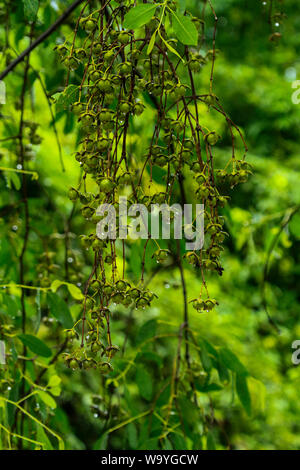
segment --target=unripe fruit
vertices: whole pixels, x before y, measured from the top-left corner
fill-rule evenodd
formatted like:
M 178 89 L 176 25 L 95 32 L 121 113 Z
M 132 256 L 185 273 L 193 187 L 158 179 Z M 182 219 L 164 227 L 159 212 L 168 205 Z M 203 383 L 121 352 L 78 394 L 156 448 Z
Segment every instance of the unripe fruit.
M 191 71 L 195 72 L 199 72 L 201 68 L 200 62 L 196 59 L 191 59 L 189 62 L 189 66 Z
M 198 261 L 198 257 L 195 252 L 190 252 L 188 253 L 187 253 L 185 257 L 188 263 L 195 266 L 196 264 L 197 266 L 199 259 Z
M 129 62 L 125 62 L 119 65 L 119 73 L 122 75 L 126 75 L 130 73 L 131 71 L 131 64 Z
M 143 297 L 141 297 L 141 298 L 137 300 L 136 304 L 136 308 L 140 308 L 144 309 L 145 307 L 149 306 L 149 300 L 147 298 Z
M 75 115 L 79 116 L 82 112 L 82 104 L 79 102 L 77 102 L 72 105 L 72 111 Z
M 94 213 L 94 209 L 93 208 L 89 206 L 84 206 L 86 207 L 83 207 L 81 211 L 84 218 L 88 219 L 91 218 Z
M 78 198 L 78 193 L 76 189 L 74 188 L 70 188 L 68 195 L 70 200 L 72 201 L 76 201 Z
M 111 81 L 108 79 L 102 79 L 98 81 L 97 85 L 100 91 L 104 93 L 108 93 L 113 90 L 112 89 Z
M 109 146 L 111 142 L 110 140 L 105 138 L 101 138 L 101 139 L 97 141 L 97 146 L 98 150 L 102 151 L 106 150 Z
M 153 255 L 157 262 L 163 262 L 167 260 L 170 254 L 169 250 L 165 250 L 161 249 L 162 250 L 157 250 Z
M 169 159 L 164 155 L 160 155 L 156 156 L 153 160 L 153 162 L 157 165 L 162 168 L 163 167 L 168 163 Z
M 97 25 L 95 20 L 90 19 L 88 20 L 84 23 L 84 28 L 88 33 L 92 32 L 96 29 Z
M 193 162 L 190 167 L 193 172 L 197 173 L 201 171 L 201 164 L 198 162 Z
M 130 112 L 131 108 L 131 106 L 129 102 L 124 101 L 120 103 L 119 108 L 120 112 L 124 114 L 126 114 Z
M 142 103 L 136 103 L 134 106 L 134 111 L 133 111 L 136 116 L 140 116 L 144 111 L 145 107 Z
M 94 115 L 89 113 L 84 113 L 86 114 L 81 115 L 81 121 L 84 126 L 91 126 L 94 122 Z
M 92 244 L 93 250 L 98 251 L 102 250 L 105 246 L 105 241 L 98 238 L 94 240 Z
M 122 292 L 126 291 L 127 287 L 127 283 L 125 281 L 121 280 L 120 280 L 116 282 L 116 286 L 117 290 Z
M 93 52 L 97 53 L 95 54 L 100 54 L 102 51 L 102 45 L 101 43 L 98 43 L 94 44 L 93 48 Z
M 78 361 L 75 359 L 71 359 L 68 363 L 69 368 L 73 369 L 74 370 L 78 369 L 80 367 Z
M 125 31 L 121 31 L 118 36 L 118 41 L 122 44 L 128 44 L 128 43 L 130 39 L 130 34 Z
M 205 141 L 210 145 L 214 145 L 218 142 L 219 138 L 218 134 L 214 131 L 211 132 L 205 135 Z
M 119 184 L 123 185 L 127 185 L 131 183 L 131 174 L 127 172 L 128 173 L 125 173 L 119 176 L 118 181 Z
M 104 295 L 110 296 L 113 292 L 114 290 L 113 286 L 112 286 L 108 284 L 103 287 L 103 291 Z
M 89 75 L 92 81 L 95 82 L 98 80 L 99 80 L 100 76 L 101 76 L 99 71 L 97 70 L 93 70 Z
M 99 118 L 101 122 L 108 122 L 112 120 L 114 112 L 108 109 L 102 109 L 102 110 L 99 114 Z

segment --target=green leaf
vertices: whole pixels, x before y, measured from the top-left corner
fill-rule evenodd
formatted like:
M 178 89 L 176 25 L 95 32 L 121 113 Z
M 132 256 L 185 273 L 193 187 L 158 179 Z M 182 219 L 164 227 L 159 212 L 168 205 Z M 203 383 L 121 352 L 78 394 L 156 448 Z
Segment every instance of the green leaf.
M 219 352 L 223 363 L 224 363 L 227 368 L 236 373 L 239 375 L 249 375 L 247 370 L 234 353 L 227 348 L 221 348 Z
M 215 440 L 212 432 L 210 430 L 207 435 L 207 450 L 216 450 Z
M 191 45 L 196 46 L 198 42 L 198 33 L 196 28 L 194 24 L 190 18 L 172 10 L 173 25 L 174 31 L 176 35 L 180 42 L 181 42 L 185 45 Z
M 47 386 L 50 387 L 54 387 L 58 386 L 61 382 L 61 378 L 59 376 L 55 375 L 51 376 L 50 378 Z
M 136 382 L 138 386 L 141 395 L 145 400 L 150 401 L 152 397 L 153 388 L 152 385 L 152 380 L 151 376 L 148 372 L 147 370 L 142 367 L 138 367 L 136 375 Z
M 223 388 L 223 387 L 215 383 L 207 384 L 208 385 L 203 385 L 199 384 L 196 380 L 195 385 L 197 390 L 202 393 L 208 393 L 222 390 Z
M 51 314 L 61 323 L 64 328 L 68 329 L 72 328 L 74 323 L 70 312 L 68 306 L 64 300 L 58 295 L 53 293 L 48 292 L 47 295 L 48 300 L 48 304 Z
M 42 391 L 43 390 L 38 390 L 38 392 L 37 392 L 42 401 L 48 406 L 53 409 L 55 409 L 57 405 L 56 406 L 56 402 L 51 396 L 51 395 L 46 392 Z
M 165 45 L 168 49 L 168 50 L 174 54 L 184 63 L 184 60 L 183 59 L 177 51 L 168 43 L 160 33 L 159 31 L 159 35 Z
M 93 450 L 105 450 L 107 449 L 108 435 L 109 434 L 105 433 L 97 440 L 93 446 Z
M 14 186 L 17 191 L 21 189 L 21 182 L 19 176 L 14 172 L 9 172 L 9 176 Z
M 39 7 L 39 0 L 23 0 L 24 8 L 24 14 L 27 20 L 32 21 L 34 21 L 36 17 Z
M 54 387 L 51 387 L 50 391 L 52 395 L 56 397 L 60 396 L 61 392 L 61 388 L 58 386 Z
M 49 357 L 53 354 L 52 353 L 49 347 L 42 341 L 36 337 L 28 334 L 19 334 L 18 337 L 26 347 L 27 347 L 34 353 L 40 356 L 45 357 Z
M 136 343 L 139 344 L 146 341 L 147 340 L 154 337 L 156 333 L 157 323 L 156 319 L 152 319 L 143 324 L 138 332 L 136 339 Z
M 137 6 L 133 8 L 125 15 L 124 22 L 124 27 L 128 29 L 136 29 L 144 25 L 150 21 L 154 14 L 157 7 L 156 4 L 143 4 Z
M 68 85 L 70 86 L 66 87 L 64 91 L 60 93 L 57 93 L 51 97 L 55 99 L 56 104 L 56 112 L 58 113 L 69 108 L 69 106 L 78 101 L 79 97 L 79 87 L 74 85 Z
M 70 293 L 72 297 L 76 300 L 82 300 L 84 297 L 80 289 L 75 285 L 68 283 L 67 282 L 67 286 Z
M 251 399 L 247 383 L 247 379 L 243 376 L 241 375 L 237 375 L 236 378 L 236 388 L 240 401 L 248 415 L 250 416 L 251 414 Z
M 37 428 L 37 432 L 36 439 L 43 444 L 43 450 L 53 450 L 53 448 L 42 426 L 38 425 L 35 427 Z
M 130 423 L 127 427 L 127 432 L 128 440 L 130 448 L 135 449 L 137 448 L 138 444 L 138 436 L 137 429 L 134 423 Z
M 212 362 L 210 358 L 207 350 L 203 341 L 200 341 L 200 356 L 203 367 L 206 372 L 209 372 L 212 368 Z
M 230 377 L 228 369 L 224 363 L 221 357 L 220 356 L 217 362 L 216 360 L 216 365 L 215 365 L 218 371 L 219 377 L 221 382 L 226 383 L 228 383 L 230 379 Z
M 295 214 L 289 223 L 289 228 L 290 232 L 294 235 L 295 238 L 299 240 L 300 238 L 300 214 Z
M 70 293 L 74 299 L 78 300 L 82 300 L 84 297 L 81 291 L 78 287 L 73 284 L 64 281 L 56 280 L 52 282 L 51 287 L 52 292 L 56 292 L 61 286 L 66 285 Z

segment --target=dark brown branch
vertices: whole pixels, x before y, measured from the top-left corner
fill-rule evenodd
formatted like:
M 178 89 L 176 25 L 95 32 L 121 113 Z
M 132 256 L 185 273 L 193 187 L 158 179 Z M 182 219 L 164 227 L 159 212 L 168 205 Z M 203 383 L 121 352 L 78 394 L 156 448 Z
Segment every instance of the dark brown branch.
M 8 66 L 0 75 L 0 80 L 2 80 L 21 62 L 40 44 L 56 30 L 70 15 L 76 8 L 80 4 L 85 0 L 75 0 L 66 10 L 51 26 L 34 41 L 33 41 L 31 45 L 26 49 L 12 62 Z

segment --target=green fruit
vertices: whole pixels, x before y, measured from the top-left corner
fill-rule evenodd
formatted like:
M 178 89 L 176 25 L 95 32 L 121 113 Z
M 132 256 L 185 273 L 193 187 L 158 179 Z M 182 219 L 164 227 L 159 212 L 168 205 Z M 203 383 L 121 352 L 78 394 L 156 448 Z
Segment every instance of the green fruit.
M 122 292 L 126 291 L 127 287 L 127 283 L 125 281 L 121 280 L 119 280 L 118 282 L 117 280 L 116 286 L 117 290 Z
M 160 155 L 156 157 L 155 156 L 154 163 L 157 165 L 162 168 L 163 167 L 168 163 L 168 158 L 164 155 Z
M 101 122 L 108 122 L 112 120 L 113 116 L 113 111 L 112 111 L 108 109 L 102 109 L 102 110 L 99 115 L 99 118 Z
M 99 80 L 100 76 L 100 75 L 99 71 L 95 70 L 93 70 L 89 75 L 92 81 L 95 82 L 98 80 Z
M 110 61 L 114 56 L 114 51 L 112 50 L 107 51 L 104 55 L 104 60 L 106 63 L 110 62 Z
M 121 64 L 120 63 L 119 69 L 119 73 L 124 76 L 125 75 L 129 74 L 131 71 L 131 64 L 129 62 L 125 62 Z
M 154 254 L 154 256 L 158 263 L 159 262 L 163 262 L 167 260 L 170 254 L 168 250 L 157 250 Z
M 72 201 L 76 201 L 78 198 L 78 193 L 76 189 L 72 188 L 70 188 L 68 195 L 70 200 Z
M 101 345 L 97 343 L 93 343 L 91 346 L 91 351 L 94 353 L 96 353 L 100 351 L 101 349 Z
M 114 189 L 114 185 L 113 181 L 107 178 L 105 178 L 101 180 L 100 185 L 100 190 L 104 192 L 105 193 L 109 193 Z
M 204 302 L 200 299 L 195 299 L 193 302 L 193 308 L 198 311 L 202 311 L 204 307 Z
M 95 29 L 97 25 L 96 26 L 96 22 L 94 19 L 94 21 L 90 19 L 88 20 L 84 23 L 84 29 L 88 32 L 93 32 Z
M 140 308 L 144 309 L 145 307 L 149 306 L 149 300 L 147 298 L 143 297 L 141 297 L 141 298 L 137 300 L 136 304 L 136 308 Z
M 114 291 L 114 290 L 113 286 L 112 286 L 108 284 L 103 287 L 103 291 L 104 295 L 110 296 Z
M 129 173 L 125 173 L 121 175 L 120 175 L 118 180 L 119 184 L 123 185 L 127 185 L 131 183 L 131 174 Z
M 86 113 L 81 116 L 81 121 L 84 126 L 91 126 L 94 122 L 94 115 L 87 113 Z
M 219 138 L 218 134 L 214 131 L 208 133 L 205 137 L 206 142 L 210 145 L 214 145 L 218 142 Z
M 108 93 L 112 91 L 112 87 L 111 82 L 109 79 L 101 79 L 97 84 L 98 87 L 100 91 L 104 93 Z
M 97 148 L 101 151 L 102 151 L 106 150 L 109 146 L 111 142 L 110 140 L 105 138 L 101 138 L 101 139 L 97 141 Z
M 94 209 L 88 206 L 84 207 L 83 207 L 81 211 L 84 218 L 89 219 L 91 218 L 94 213 Z
M 197 173 L 201 171 L 201 164 L 198 162 L 193 162 L 190 167 L 193 172 Z
M 129 102 L 121 102 L 119 106 L 119 109 L 121 113 L 126 114 L 130 112 L 131 108 L 131 106 Z
M 189 62 L 189 66 L 191 71 L 195 72 L 199 72 L 201 68 L 201 66 L 200 62 L 196 59 L 191 59 Z
M 80 367 L 78 361 L 75 359 L 71 359 L 68 363 L 69 368 L 73 369 L 74 370 L 78 369 Z
M 124 31 L 123 31 L 119 33 L 118 37 L 118 41 L 122 44 L 128 44 L 128 43 L 130 40 L 130 34 Z
M 142 103 L 136 103 L 134 106 L 134 111 L 133 111 L 136 116 L 140 116 L 144 111 L 145 107 Z
M 195 264 L 196 266 L 198 262 L 198 258 L 196 254 L 197 253 L 192 252 L 186 254 L 186 259 L 188 263 L 195 266 Z
M 101 43 L 98 43 L 94 44 L 93 48 L 93 52 L 97 53 L 95 54 L 100 54 L 102 51 L 102 45 Z
M 123 302 L 124 298 L 124 294 L 120 292 L 116 293 L 114 293 L 111 298 L 111 299 L 115 304 L 119 304 Z
M 95 251 L 99 251 L 103 249 L 105 246 L 105 241 L 98 238 L 93 241 L 92 246 Z

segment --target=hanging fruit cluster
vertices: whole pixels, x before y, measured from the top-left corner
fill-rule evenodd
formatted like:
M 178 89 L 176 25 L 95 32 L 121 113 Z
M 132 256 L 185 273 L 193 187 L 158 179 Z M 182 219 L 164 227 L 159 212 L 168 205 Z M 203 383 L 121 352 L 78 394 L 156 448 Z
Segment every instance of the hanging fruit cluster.
M 101 240 L 96 236 L 97 208 L 101 203 L 112 204 L 118 212 L 119 195 L 126 194 L 131 203 L 141 203 L 148 207 L 152 204 L 173 203 L 179 180 L 182 189 L 183 181 L 192 174 L 195 182 L 194 199 L 205 206 L 205 249 L 185 253 L 185 260 L 198 270 L 203 283 L 199 297 L 191 301 L 196 311 L 210 311 L 218 302 L 209 296 L 205 280 L 205 273 L 210 270 L 222 275 L 220 256 L 226 234 L 223 228 L 224 222 L 218 210 L 226 204 L 228 197 L 222 194 L 220 188 L 232 187 L 247 180 L 251 168 L 246 162 L 235 158 L 235 138 L 240 137 L 247 151 L 241 132 L 225 112 L 213 90 L 214 69 L 217 52 L 215 46 L 217 19 L 213 9 L 212 16 L 215 22 L 211 49 L 205 42 L 205 22 L 182 11 L 176 1 L 160 2 L 145 3 L 135 6 L 133 1 L 103 2 L 99 9 L 92 3 L 82 10 L 72 42 L 66 42 L 55 47 L 61 59 L 68 69 L 68 84 L 63 94 L 64 98 L 73 95 L 72 111 L 78 117 L 82 138 L 76 158 L 82 169 L 82 177 L 79 185 L 70 189 L 69 194 L 71 201 L 80 203 L 82 216 L 90 228 L 90 235 L 81 236 L 84 248 L 94 252 L 94 262 L 91 274 L 86 285 L 82 319 L 68 334 L 79 346 L 66 356 L 70 368 L 95 367 L 106 372 L 112 368 L 110 360 L 118 348 L 112 344 L 110 323 L 112 303 L 142 309 L 150 305 L 155 295 L 143 286 L 143 270 L 146 250 L 155 244 L 154 259 L 163 264 L 173 253 L 161 249 L 155 240 L 146 239 L 142 269 L 142 281 L 137 285 L 131 285 L 125 278 L 126 270 L 124 252 L 126 245 L 123 241 L 123 254 L 119 262 L 121 240 Z M 220 113 L 226 121 L 232 141 L 232 155 L 224 169 L 214 169 L 214 148 L 220 138 L 216 131 L 207 129 L 201 122 L 200 107 L 204 105 L 210 110 Z M 154 115 L 153 133 L 147 145 L 148 151 L 141 162 L 132 154 L 130 136 L 136 120 L 143 119 L 143 112 L 149 116 L 150 108 Z M 195 81 L 197 76 L 204 67 L 210 67 L 210 81 L 205 95 L 197 92 Z M 158 167 L 164 171 L 165 189 L 157 192 L 152 177 L 154 167 Z M 153 104 L 146 110 L 145 92 Z M 69 83 L 73 77 L 82 81 L 79 86 Z M 192 223 L 190 227 L 183 226 L 183 232 L 196 230 Z M 84 31 L 84 39 L 77 34 Z M 181 204 L 185 202 L 181 191 Z M 79 325 L 81 342 L 77 331 Z

